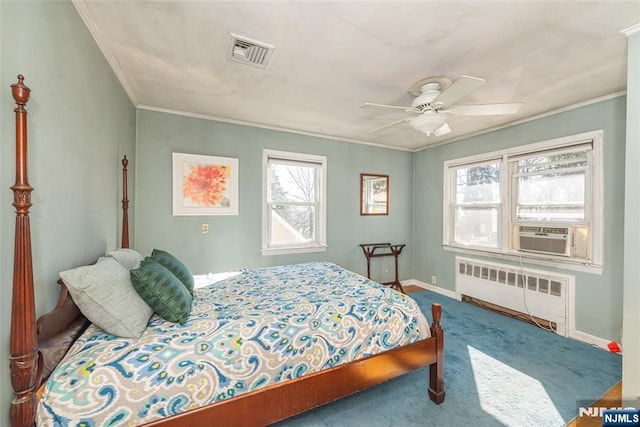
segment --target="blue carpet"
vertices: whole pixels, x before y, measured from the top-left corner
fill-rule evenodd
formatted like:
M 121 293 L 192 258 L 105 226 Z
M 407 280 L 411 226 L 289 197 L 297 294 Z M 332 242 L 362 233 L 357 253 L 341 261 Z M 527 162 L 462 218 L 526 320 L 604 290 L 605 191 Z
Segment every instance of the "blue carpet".
M 442 303 L 443 311 L 441 324 L 445 332 L 445 367 L 444 371 L 446 398 L 443 404 L 437 406 L 427 398 L 428 368 L 424 368 L 364 391 L 276 424 L 280 427 L 303 426 L 493 426 L 563 426 L 577 415 L 577 400 L 596 400 L 621 380 L 621 356 L 542 330 L 532 325 L 430 292 L 424 291 L 411 294 L 430 320 L 431 302 Z

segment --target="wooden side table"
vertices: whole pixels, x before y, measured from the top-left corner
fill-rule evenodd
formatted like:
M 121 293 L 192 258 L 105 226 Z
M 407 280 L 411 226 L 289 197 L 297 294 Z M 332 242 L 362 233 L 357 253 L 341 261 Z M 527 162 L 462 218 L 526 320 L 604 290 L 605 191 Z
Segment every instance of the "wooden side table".
M 371 243 L 369 244 L 359 244 L 363 251 L 367 261 L 367 276 L 370 280 L 370 262 L 371 258 L 393 256 L 395 260 L 395 280 L 390 282 L 385 282 L 381 284 L 389 286 L 403 293 L 405 293 L 399 280 L 398 267 L 398 257 L 402 251 L 406 244 L 376 243 Z

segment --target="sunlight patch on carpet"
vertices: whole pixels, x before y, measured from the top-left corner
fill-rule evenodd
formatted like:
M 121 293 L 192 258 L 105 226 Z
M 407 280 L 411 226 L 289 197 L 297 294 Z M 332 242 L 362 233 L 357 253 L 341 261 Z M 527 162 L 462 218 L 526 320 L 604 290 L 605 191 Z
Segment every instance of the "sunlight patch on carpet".
M 546 422 L 539 425 L 565 425 L 564 420 L 552 402 L 540 381 L 513 368 L 471 346 L 467 346 L 480 405 L 483 410 L 504 425 L 527 425 L 522 422 L 534 413 L 542 415 Z

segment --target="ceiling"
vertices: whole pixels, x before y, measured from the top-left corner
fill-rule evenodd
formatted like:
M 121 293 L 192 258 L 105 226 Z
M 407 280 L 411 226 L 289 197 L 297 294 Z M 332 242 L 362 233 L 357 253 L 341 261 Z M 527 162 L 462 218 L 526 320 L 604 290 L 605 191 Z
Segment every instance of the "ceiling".
M 626 88 L 626 38 L 619 32 L 640 22 L 640 1 L 363 1 L 88 1 L 72 0 L 133 103 L 140 108 L 164 110 L 234 122 L 412 150 L 421 149 L 595 99 L 623 93 Z M 407 90 L 417 81 L 432 77 L 446 77 L 454 81 L 464 74 L 485 79 L 487 83 L 457 102 L 467 104 L 524 102 L 516 115 L 469 117 L 456 116 L 448 121 L 453 132 L 439 137 L 427 137 L 405 123 L 373 133 L 369 130 L 411 115 L 401 110 L 392 111 L 357 108 L 364 102 L 409 106 L 414 98 Z M 227 57 L 231 32 L 276 46 L 266 69 L 231 61 Z

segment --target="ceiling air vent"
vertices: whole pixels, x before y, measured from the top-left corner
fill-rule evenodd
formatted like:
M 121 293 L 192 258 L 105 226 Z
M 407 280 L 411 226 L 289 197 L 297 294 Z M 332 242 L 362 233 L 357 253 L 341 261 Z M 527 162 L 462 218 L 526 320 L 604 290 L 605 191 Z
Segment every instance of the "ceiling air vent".
M 266 67 L 275 47 L 272 45 L 246 37 L 231 33 L 230 38 L 230 43 L 228 55 L 229 59 L 237 62 L 262 68 L 266 68 Z

